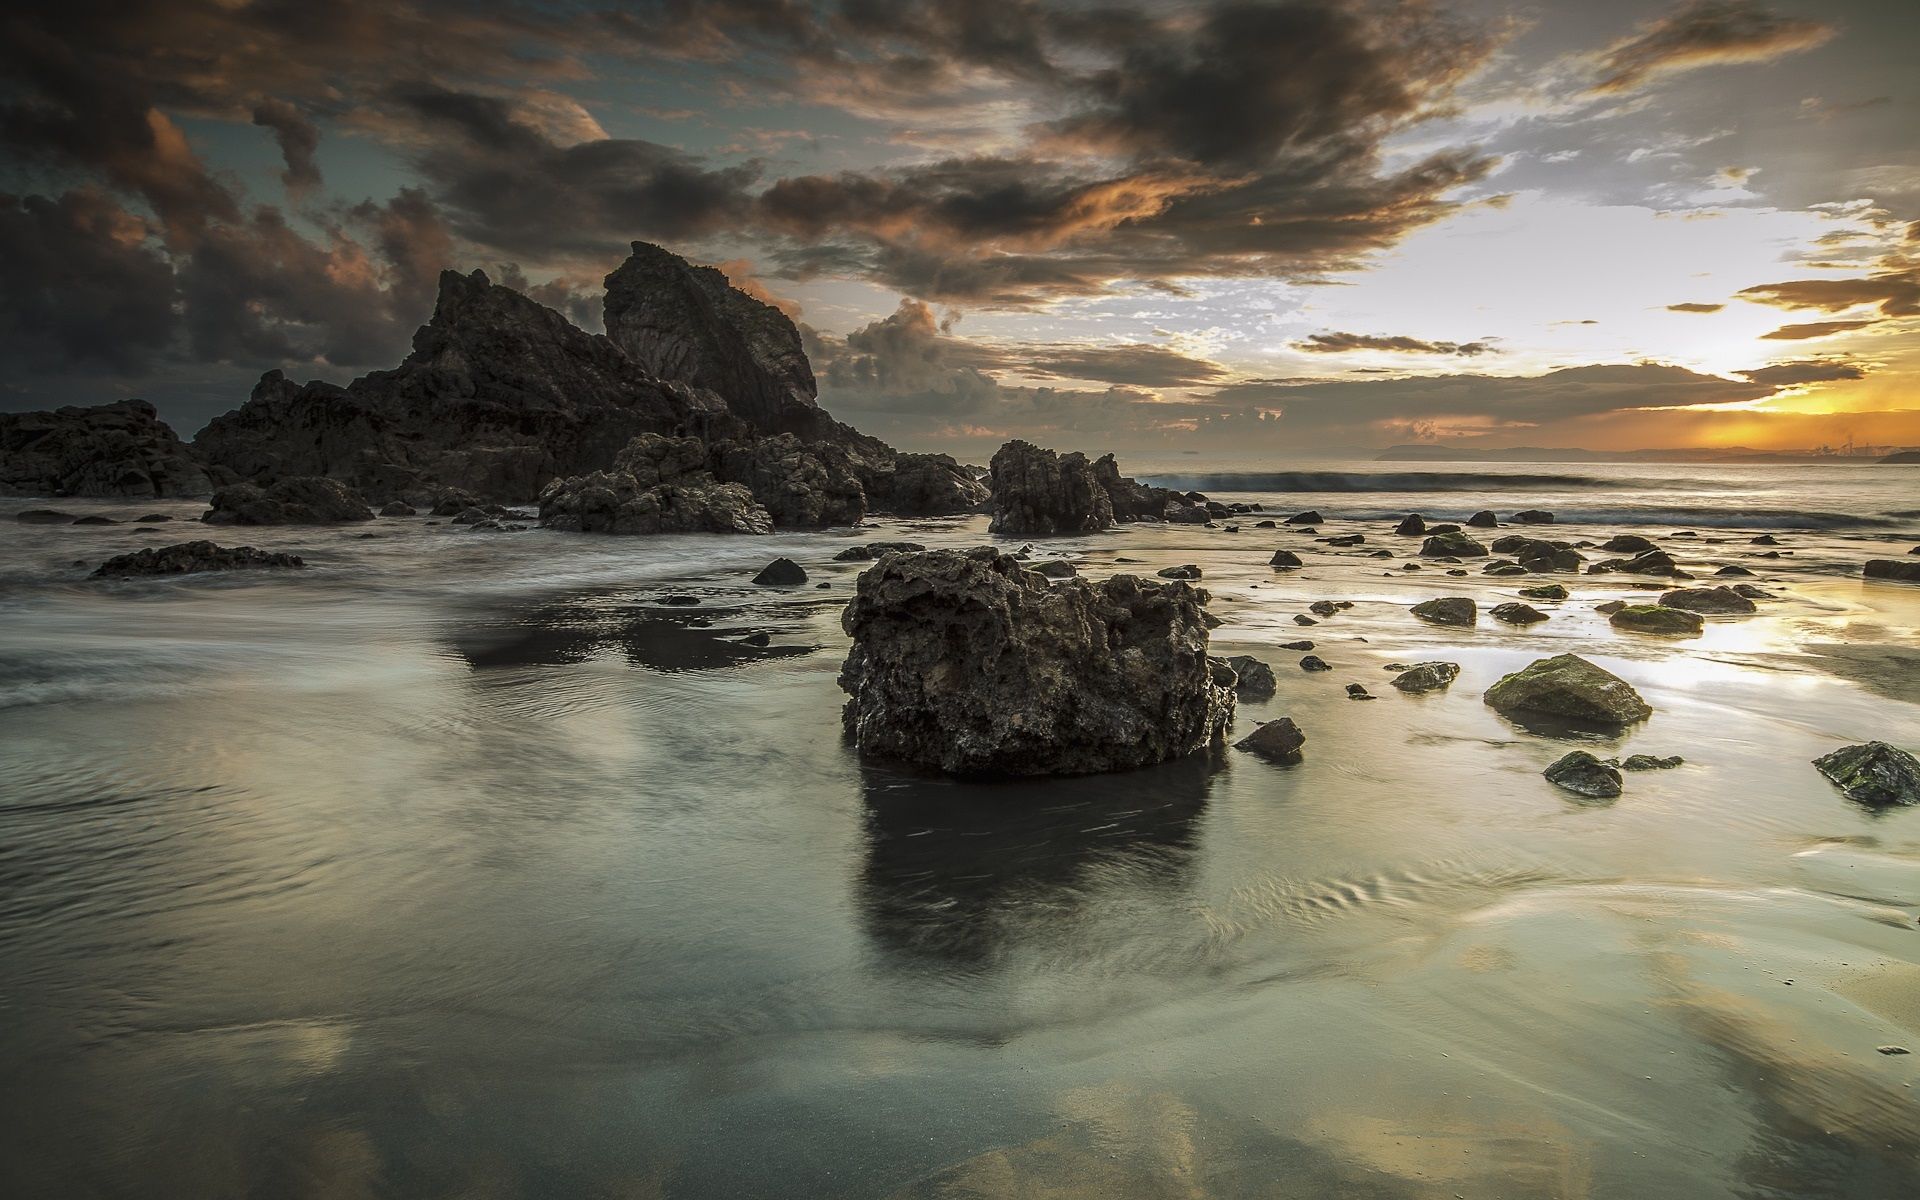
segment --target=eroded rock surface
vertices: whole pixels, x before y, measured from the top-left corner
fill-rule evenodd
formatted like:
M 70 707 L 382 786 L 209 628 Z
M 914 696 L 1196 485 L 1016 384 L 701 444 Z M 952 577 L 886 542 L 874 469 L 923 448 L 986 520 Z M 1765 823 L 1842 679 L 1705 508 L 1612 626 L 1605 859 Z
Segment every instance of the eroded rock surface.
M 1011 556 L 986 547 L 889 555 L 862 575 L 841 623 L 854 642 L 840 678 L 851 698 L 843 714 L 847 731 L 862 753 L 900 759 L 956 774 L 1083 774 L 1135 767 L 1186 755 L 1220 740 L 1234 710 L 1233 672 L 1209 660 L 1204 591 L 1181 582 L 1158 584 L 1121 574 L 1096 584 L 1079 578 L 1050 583 Z
M 21 413 L 0 413 L 0 495 L 86 496 L 140 498 L 203 495 L 213 490 L 213 482 L 194 455 L 146 401 L 135 399 L 110 404 Z
M 292 477 L 278 480 L 263 488 L 252 484 L 238 484 L 216 491 L 202 520 L 210 524 L 247 525 L 319 525 L 351 523 L 372 520 L 373 514 L 364 498 L 356 490 L 325 477 Z
M 995 513 L 990 529 L 1008 536 L 1042 536 L 1099 532 L 1113 527 L 1114 515 L 1109 493 L 1085 455 L 1078 452 L 1060 454 L 1017 439 L 1004 444 L 992 458 L 989 477 Z
M 1532 714 L 1594 724 L 1619 725 L 1647 719 L 1654 711 L 1626 681 L 1577 655 L 1563 654 L 1535 662 L 1499 680 L 1485 693 L 1485 702 L 1505 715 Z
M 92 574 L 91 578 L 137 578 L 244 569 L 295 569 L 305 567 L 304 559 L 292 554 L 263 551 L 250 546 L 224 547 L 209 540 L 196 540 L 163 547 L 152 547 L 107 559 Z

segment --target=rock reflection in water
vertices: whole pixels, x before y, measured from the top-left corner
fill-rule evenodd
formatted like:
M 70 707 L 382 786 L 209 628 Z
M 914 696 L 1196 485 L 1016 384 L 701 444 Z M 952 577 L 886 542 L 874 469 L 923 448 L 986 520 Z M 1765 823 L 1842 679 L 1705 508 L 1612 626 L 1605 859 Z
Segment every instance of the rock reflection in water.
M 738 666 L 771 659 L 806 655 L 819 648 L 814 645 L 748 645 L 739 640 L 753 633 L 778 633 L 774 623 L 756 619 L 739 608 L 707 608 L 679 611 L 631 605 L 616 607 L 584 602 L 569 602 L 497 615 L 453 628 L 444 638 L 475 670 L 582 663 L 607 650 L 618 651 L 631 665 L 663 671 L 695 671 Z
M 960 782 L 871 765 L 864 768 L 866 854 L 859 885 L 860 909 L 870 937 L 900 965 L 975 970 L 989 968 L 1014 939 L 1068 936 L 1091 893 L 1109 883 L 1163 892 L 1170 901 L 1185 885 L 1197 844 L 1197 823 L 1204 810 L 1218 755 L 1203 753 L 1123 775 L 991 782 Z

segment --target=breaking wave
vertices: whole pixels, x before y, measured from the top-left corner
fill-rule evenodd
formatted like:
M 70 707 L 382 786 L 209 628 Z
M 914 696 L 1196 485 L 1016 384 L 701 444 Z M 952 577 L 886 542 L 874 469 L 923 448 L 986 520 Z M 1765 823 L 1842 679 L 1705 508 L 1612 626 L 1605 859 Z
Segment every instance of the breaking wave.
M 1364 493 L 1369 492 L 1430 492 L 1532 490 L 1646 489 L 1644 478 L 1607 478 L 1583 475 L 1474 472 L 1376 472 L 1288 471 L 1272 472 L 1173 474 L 1144 476 L 1142 482 L 1185 491 Z

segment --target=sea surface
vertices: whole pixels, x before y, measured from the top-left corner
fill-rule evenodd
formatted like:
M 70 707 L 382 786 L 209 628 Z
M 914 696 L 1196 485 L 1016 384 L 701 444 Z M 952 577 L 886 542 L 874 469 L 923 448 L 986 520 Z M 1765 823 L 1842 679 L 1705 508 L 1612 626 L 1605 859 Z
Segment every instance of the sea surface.
M 1236 735 L 1283 714 L 1307 731 L 1305 761 L 1287 769 L 1229 750 L 1122 775 L 967 785 L 859 760 L 839 737 L 840 611 L 863 564 L 831 561 L 847 544 L 884 538 L 963 547 L 991 540 L 979 516 L 750 539 L 471 532 L 416 516 L 343 529 L 217 530 L 217 539 L 304 554 L 310 569 L 117 583 L 85 578 L 109 554 L 201 536 L 195 502 L 50 502 L 75 513 L 175 516 L 160 527 L 19 525 L 0 501 L 0 1197 L 820 1197 L 1901 1198 L 1920 1196 L 1920 809 L 1868 811 L 1831 788 L 1809 760 L 1876 737 L 1920 751 L 1920 586 L 1861 580 L 1860 563 L 1920 546 L 1920 467 L 1347 463 L 1207 469 L 1185 459 L 1141 473 L 1284 513 L 1320 509 L 1319 536 L 1362 531 L 1366 544 L 1337 552 L 1296 529 L 1141 526 L 1035 545 L 1092 576 L 1198 563 L 1214 596 L 1216 653 L 1261 655 L 1280 675 L 1275 699 L 1241 706 Z M 1458 519 L 1479 508 L 1555 510 L 1555 537 L 1653 536 L 1702 576 L 1737 563 L 1778 598 L 1683 641 L 1614 632 L 1593 604 L 1651 594 L 1628 576 L 1579 577 L 1541 626 L 1425 627 L 1406 607 L 1448 593 L 1494 603 L 1541 579 L 1401 571 L 1418 540 L 1394 537 L 1388 518 Z M 1632 681 L 1658 711 L 1627 734 L 1573 740 L 1506 722 L 1480 696 L 1502 673 L 1574 650 Z M 1582 801 L 1539 774 L 1569 748 L 1685 756 L 1681 769 L 1630 774 L 1618 801 Z M 1383 667 L 1443 657 L 1463 666 L 1448 692 L 1402 696 Z M 827 588 L 756 589 L 751 575 L 774 555 L 792 556 Z M 1281 643 L 1306 637 L 1335 670 L 1307 675 Z M 1355 605 L 1309 629 L 1292 620 L 1318 598 Z M 1284 545 L 1309 566 L 1275 574 L 1266 560 Z

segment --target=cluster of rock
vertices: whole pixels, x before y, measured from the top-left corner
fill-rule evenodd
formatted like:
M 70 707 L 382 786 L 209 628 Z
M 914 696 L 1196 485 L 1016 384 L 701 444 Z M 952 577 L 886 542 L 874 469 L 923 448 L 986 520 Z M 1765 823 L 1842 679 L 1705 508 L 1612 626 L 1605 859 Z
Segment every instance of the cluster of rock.
M 353 523 L 371 520 L 374 515 L 363 496 L 349 487 L 330 478 L 307 476 L 279 479 L 263 487 L 247 483 L 231 485 L 215 493 L 202 521 L 212 524 L 251 525 L 320 525 Z
M 141 399 L 89 407 L 65 407 L 52 411 L 0 413 L 0 495 L 70 496 L 151 498 L 205 495 L 214 484 L 188 447 L 159 418 L 153 406 Z
M 1051 583 L 1010 555 L 986 548 L 888 554 L 861 576 L 841 623 L 853 642 L 839 680 L 851 697 L 844 710 L 846 732 L 861 752 L 963 775 L 1084 774 L 1136 767 L 1183 756 L 1221 741 L 1235 709 L 1236 673 L 1225 662 L 1208 656 L 1207 593 L 1184 582 L 1152 583 L 1124 574 L 1097 583 L 1075 578 Z
M 93 572 L 92 578 L 111 579 L 144 578 L 218 571 L 254 569 L 292 569 L 305 567 L 304 559 L 292 554 L 263 551 L 250 546 L 224 547 L 208 540 L 196 540 L 163 547 L 147 548 L 108 559 Z
M 1144 521 L 1203 524 L 1222 516 L 1257 511 L 1251 504 L 1225 505 L 1210 501 L 1201 493 L 1182 493 L 1141 483 L 1122 475 L 1112 454 L 1091 461 L 1081 452 L 1058 453 L 1017 439 L 1004 444 L 991 460 L 988 481 L 994 514 L 992 531 L 1011 536 L 1044 536 L 1101 532 L 1121 523 Z

